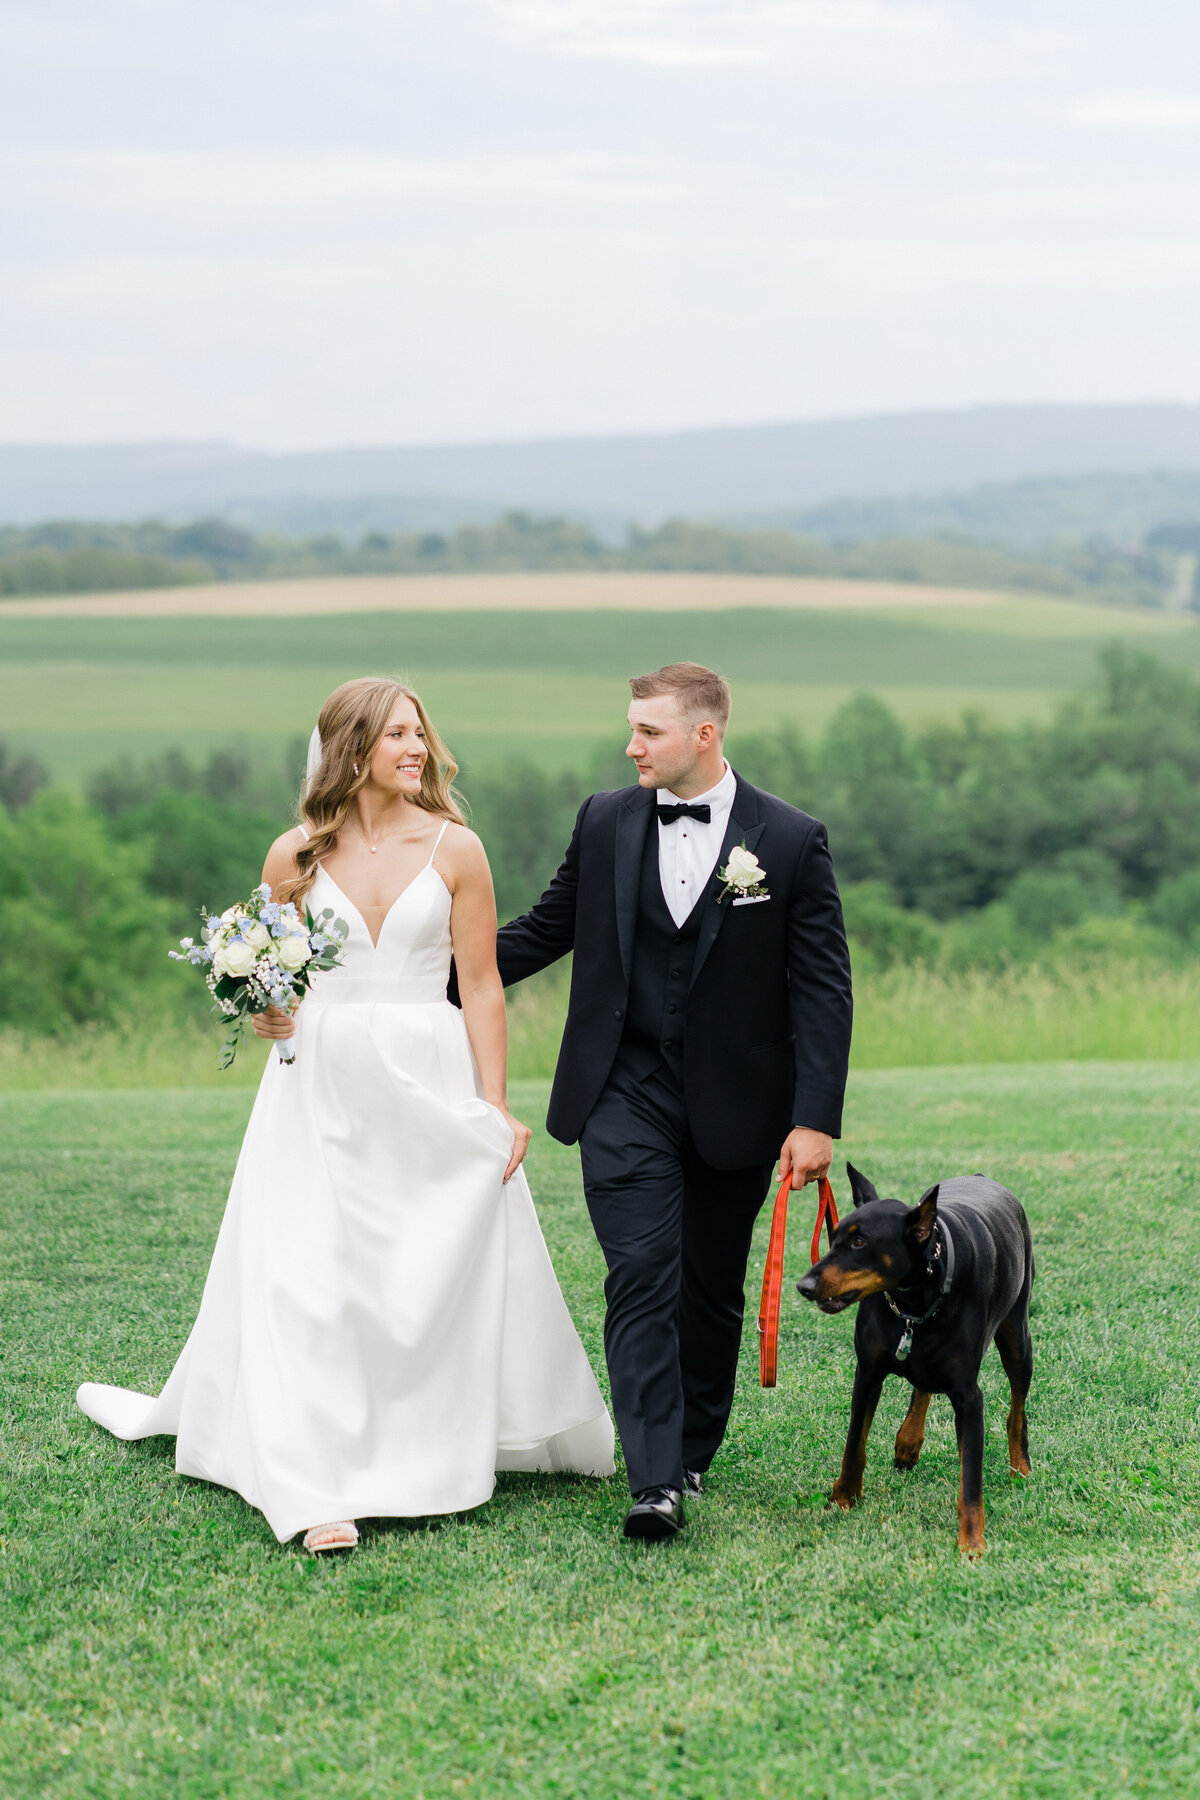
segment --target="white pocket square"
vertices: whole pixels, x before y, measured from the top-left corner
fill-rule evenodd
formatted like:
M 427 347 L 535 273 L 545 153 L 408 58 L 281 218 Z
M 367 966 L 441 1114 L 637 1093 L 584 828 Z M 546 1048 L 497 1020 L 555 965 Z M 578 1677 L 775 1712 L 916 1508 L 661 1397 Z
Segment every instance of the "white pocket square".
M 767 903 L 772 897 L 768 894 L 756 896 L 745 896 L 732 900 L 732 907 L 748 906 Z

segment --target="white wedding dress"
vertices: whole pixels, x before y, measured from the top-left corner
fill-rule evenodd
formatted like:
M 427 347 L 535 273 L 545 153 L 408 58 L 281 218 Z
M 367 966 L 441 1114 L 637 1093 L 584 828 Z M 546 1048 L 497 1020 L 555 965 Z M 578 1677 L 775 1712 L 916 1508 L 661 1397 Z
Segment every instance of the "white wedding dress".
M 513 1138 L 500 1112 L 484 1101 L 462 1014 L 444 998 L 450 960 L 450 894 L 431 860 L 392 905 L 375 947 L 360 914 L 322 868 L 308 897 L 314 914 L 329 906 L 349 923 L 346 962 L 314 980 L 297 1017 L 296 1060 L 288 1067 L 271 1055 L 253 1107 L 195 1326 L 159 1398 L 88 1382 L 77 1391 L 82 1411 L 122 1439 L 174 1433 L 178 1471 L 235 1490 L 262 1512 L 281 1543 L 308 1527 L 343 1518 L 433 1516 L 477 1507 L 491 1496 L 497 1469 L 613 1473 L 614 1429 L 550 1264 L 523 1169 L 502 1185 Z

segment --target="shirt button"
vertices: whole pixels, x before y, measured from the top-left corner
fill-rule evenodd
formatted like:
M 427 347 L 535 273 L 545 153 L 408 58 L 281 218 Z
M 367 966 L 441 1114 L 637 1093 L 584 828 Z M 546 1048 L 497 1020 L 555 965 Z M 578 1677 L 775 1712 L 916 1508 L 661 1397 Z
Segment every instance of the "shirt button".
M 615 1019 L 619 1021 L 623 1019 L 623 1012 L 620 1008 L 615 1011 Z
M 676 1004 L 669 1004 L 666 1009 L 669 1014 L 675 1014 L 678 1010 Z
M 663 1040 L 662 1047 L 665 1050 L 669 1051 L 675 1049 L 675 1044 L 673 1040 Z

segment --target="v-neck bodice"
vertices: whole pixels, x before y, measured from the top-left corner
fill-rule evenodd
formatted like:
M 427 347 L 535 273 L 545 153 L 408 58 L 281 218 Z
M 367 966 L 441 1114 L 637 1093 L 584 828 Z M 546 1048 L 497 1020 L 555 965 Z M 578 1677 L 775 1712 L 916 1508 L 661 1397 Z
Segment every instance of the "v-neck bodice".
M 373 943 L 364 916 L 326 870 L 320 866 L 306 902 L 315 916 L 328 907 L 349 926 L 345 961 L 338 968 L 313 976 L 311 999 L 319 1003 L 429 1003 L 444 1000 L 451 962 L 451 894 L 431 859 L 395 899 L 384 918 L 377 943 Z

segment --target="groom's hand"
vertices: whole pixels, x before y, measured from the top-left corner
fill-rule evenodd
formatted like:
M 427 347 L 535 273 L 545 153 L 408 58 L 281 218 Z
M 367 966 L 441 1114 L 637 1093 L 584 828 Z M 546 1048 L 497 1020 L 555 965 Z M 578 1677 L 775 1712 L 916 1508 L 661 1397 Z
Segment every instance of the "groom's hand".
M 828 1174 L 833 1154 L 833 1139 L 826 1133 L 798 1126 L 789 1133 L 782 1146 L 779 1164 L 779 1178 L 781 1182 L 790 1172 L 792 1189 L 799 1188 Z

